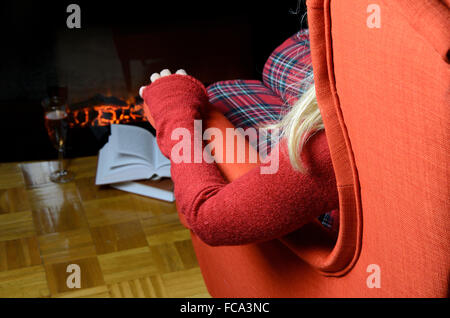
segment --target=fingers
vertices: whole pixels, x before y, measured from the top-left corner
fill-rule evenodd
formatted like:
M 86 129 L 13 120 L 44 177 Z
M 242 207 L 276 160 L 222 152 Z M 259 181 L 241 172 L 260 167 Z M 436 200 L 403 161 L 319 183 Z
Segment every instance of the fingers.
M 161 77 L 167 76 L 172 74 L 171 73 L 169 69 L 165 69 L 160 72 Z M 184 69 L 180 69 L 176 71 L 176 74 L 183 75 L 187 75 L 186 71 Z
M 143 98 L 142 93 L 143 95 L 143 92 L 146 87 L 147 86 L 143 86 L 141 87 L 140 87 L 139 91 L 139 95 L 142 99 Z
M 159 73 L 153 73 L 150 77 L 150 79 L 151 83 L 152 83 L 162 77 L 168 76 L 172 74 L 170 70 L 168 69 L 164 69 Z M 187 75 L 186 71 L 184 69 L 180 69 L 176 71 L 176 74 L 181 75 Z M 143 92 L 146 87 L 147 86 L 142 86 L 139 90 L 139 95 L 142 99 L 142 96 Z
M 150 78 L 150 80 L 152 83 L 161 77 L 162 76 L 158 73 L 153 73 Z
M 152 83 L 158 79 L 162 76 L 167 76 L 165 75 L 161 75 L 169 73 L 170 76 L 170 71 L 168 70 L 163 70 L 160 75 L 159 73 L 153 73 L 150 77 L 150 79 L 151 83 Z M 142 99 L 143 98 L 142 93 L 143 95 L 143 92 L 146 87 L 147 86 L 142 86 L 139 90 L 139 95 Z M 163 71 L 167 71 L 167 72 L 165 72 Z
M 166 69 L 162 70 L 160 73 L 161 77 L 167 76 L 172 74 L 171 73 L 170 70 Z

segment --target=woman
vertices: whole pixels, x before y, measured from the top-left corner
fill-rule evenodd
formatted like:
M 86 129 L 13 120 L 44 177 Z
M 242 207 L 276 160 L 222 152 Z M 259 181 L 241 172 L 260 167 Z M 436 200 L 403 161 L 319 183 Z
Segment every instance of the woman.
M 198 163 L 172 163 L 172 177 L 175 184 L 175 194 L 178 209 L 183 213 L 190 228 L 199 238 L 209 245 L 236 245 L 254 243 L 278 238 L 291 232 L 312 221 L 324 213 L 338 208 L 338 196 L 334 172 L 319 110 L 316 102 L 314 86 L 312 84 L 280 122 L 272 126 L 282 129 L 283 137 L 274 150 L 279 151 L 279 170 L 273 174 L 261 174 L 258 167 L 230 183 L 225 180 L 215 163 L 202 162 Z M 170 158 L 171 149 L 179 141 L 171 139 L 172 130 L 185 127 L 194 137 L 194 120 L 202 118 L 202 114 L 210 105 L 205 87 L 199 81 L 180 70 L 172 75 L 169 70 L 163 70 L 160 74 L 156 73 L 151 76 L 151 85 L 141 88 L 140 94 L 148 106 L 146 112 L 154 119 L 158 143 L 163 154 Z

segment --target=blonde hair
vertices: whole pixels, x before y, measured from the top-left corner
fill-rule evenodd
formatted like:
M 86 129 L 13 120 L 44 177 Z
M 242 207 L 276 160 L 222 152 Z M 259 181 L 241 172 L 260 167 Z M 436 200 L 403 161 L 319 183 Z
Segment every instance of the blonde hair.
M 290 161 L 294 169 L 304 173 L 307 172 L 301 160 L 301 153 L 308 139 L 316 132 L 324 128 L 321 114 L 317 103 L 315 87 L 312 83 L 306 91 L 292 107 L 290 111 L 278 122 L 266 127 L 268 129 L 278 129 L 281 131 L 280 138 L 286 138 L 286 139 Z

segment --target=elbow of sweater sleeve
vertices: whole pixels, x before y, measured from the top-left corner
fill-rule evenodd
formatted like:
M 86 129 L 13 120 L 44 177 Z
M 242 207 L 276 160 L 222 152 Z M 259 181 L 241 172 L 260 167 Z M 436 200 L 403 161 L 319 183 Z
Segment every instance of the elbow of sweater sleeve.
M 206 199 L 197 200 L 196 204 L 192 207 L 188 222 L 191 229 L 201 241 L 208 245 L 213 247 L 222 246 L 230 246 L 247 244 L 253 242 L 253 239 L 242 235 L 243 228 L 235 228 L 235 226 L 230 223 L 229 219 L 231 211 L 228 210 L 226 206 L 220 204 L 220 208 L 217 208 L 217 203 L 214 197 Z
M 223 218 L 220 218 L 215 208 L 214 198 L 220 191 L 223 188 L 224 184 L 217 184 L 200 190 L 189 202 L 185 202 L 180 208 L 185 217 L 190 229 L 206 244 L 210 246 L 232 245 L 230 240 L 231 236 L 228 234 L 224 236 L 224 232 L 228 232 L 229 230 L 226 225 L 222 224 Z M 226 211 L 222 211 L 221 212 L 226 213 Z
M 193 224 L 191 229 L 201 241 L 207 245 L 214 247 L 222 246 L 226 246 L 241 245 L 249 242 L 243 242 L 233 236 L 232 233 L 228 233 L 227 229 L 221 226 L 217 223 L 211 223 L 203 224 L 197 223 Z M 227 233 L 226 235 L 223 233 Z
M 214 237 L 210 232 L 206 232 L 200 231 L 197 229 L 193 231 L 201 241 L 207 245 L 213 247 L 215 247 L 227 245 L 226 242 L 221 241 Z

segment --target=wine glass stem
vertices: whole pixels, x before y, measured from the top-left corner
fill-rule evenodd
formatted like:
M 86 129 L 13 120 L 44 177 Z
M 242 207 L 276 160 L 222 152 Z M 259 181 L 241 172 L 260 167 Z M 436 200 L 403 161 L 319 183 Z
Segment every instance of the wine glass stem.
M 61 147 L 58 151 L 58 158 L 59 164 L 59 168 L 61 175 L 64 171 L 64 164 L 63 160 L 64 154 L 64 149 Z

